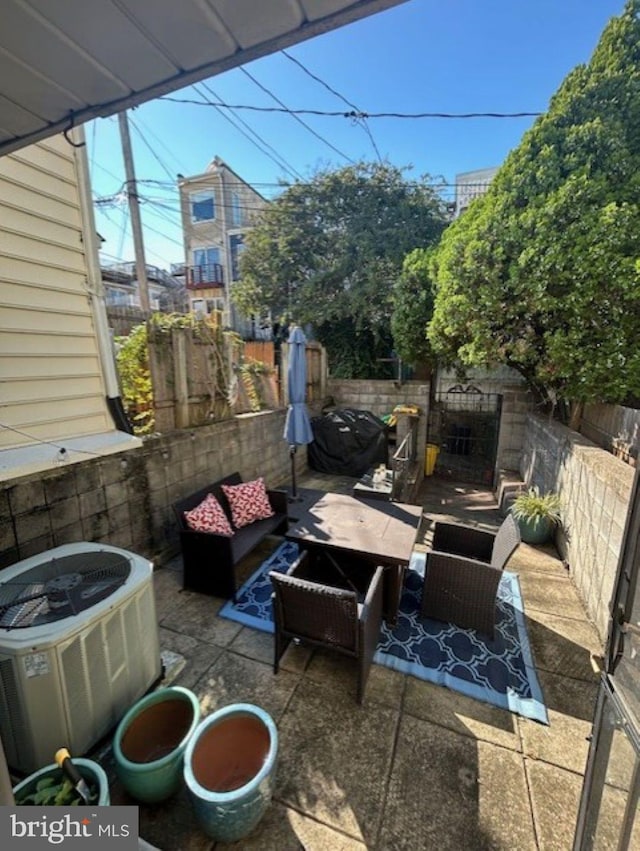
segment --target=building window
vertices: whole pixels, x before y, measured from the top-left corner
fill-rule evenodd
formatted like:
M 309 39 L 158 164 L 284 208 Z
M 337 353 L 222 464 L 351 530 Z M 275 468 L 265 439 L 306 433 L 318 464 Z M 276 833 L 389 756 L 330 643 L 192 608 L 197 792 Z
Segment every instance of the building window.
M 237 235 L 232 235 L 230 238 L 231 268 L 233 281 L 239 280 L 240 276 L 239 265 L 239 260 L 242 253 L 245 249 L 244 236 L 242 233 Z
M 220 249 L 216 247 L 206 247 L 193 249 L 193 266 L 191 276 L 191 283 L 196 284 L 214 283 L 218 284 L 222 284 L 222 268 L 220 264 Z
M 206 221 L 211 221 L 215 219 L 215 196 L 213 190 L 204 190 L 190 194 L 191 219 L 194 223 Z
M 241 201 L 240 195 L 236 192 L 232 192 L 231 197 L 232 226 L 239 227 L 243 224 L 242 218 L 243 220 Z

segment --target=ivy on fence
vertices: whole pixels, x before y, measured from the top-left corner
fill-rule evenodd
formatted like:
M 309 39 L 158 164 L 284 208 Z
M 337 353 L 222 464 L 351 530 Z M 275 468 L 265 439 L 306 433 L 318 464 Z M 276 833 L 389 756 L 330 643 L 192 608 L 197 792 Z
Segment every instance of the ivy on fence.
M 192 314 L 166 314 L 156 313 L 145 323 L 134 328 L 128 337 L 116 337 L 117 359 L 123 403 L 137 435 L 143 435 L 185 427 L 192 427 L 231 417 L 235 414 L 279 406 L 275 370 L 267 364 L 243 357 L 244 344 L 239 336 Z

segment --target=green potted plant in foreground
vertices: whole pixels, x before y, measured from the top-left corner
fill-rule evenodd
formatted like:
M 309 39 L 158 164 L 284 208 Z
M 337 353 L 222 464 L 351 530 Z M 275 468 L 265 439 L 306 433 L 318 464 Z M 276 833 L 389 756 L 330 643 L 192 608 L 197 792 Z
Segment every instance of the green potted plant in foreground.
M 554 528 L 560 523 L 560 512 L 561 504 L 559 494 L 552 492 L 541 494 L 538 487 L 534 486 L 516 496 L 511 511 L 518 524 L 522 540 L 527 543 L 534 544 L 544 543 L 550 538 Z

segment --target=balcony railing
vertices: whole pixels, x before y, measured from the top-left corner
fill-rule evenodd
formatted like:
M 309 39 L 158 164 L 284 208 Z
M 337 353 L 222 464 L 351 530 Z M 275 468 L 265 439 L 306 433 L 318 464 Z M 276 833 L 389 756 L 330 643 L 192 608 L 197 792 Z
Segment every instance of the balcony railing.
M 224 274 L 222 265 L 216 263 L 187 266 L 187 289 L 201 289 L 211 287 L 224 287 Z

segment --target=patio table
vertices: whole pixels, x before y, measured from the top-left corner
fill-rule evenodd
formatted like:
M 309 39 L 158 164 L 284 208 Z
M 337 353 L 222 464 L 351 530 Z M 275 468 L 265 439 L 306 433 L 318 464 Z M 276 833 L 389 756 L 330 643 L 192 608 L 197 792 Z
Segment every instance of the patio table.
M 301 513 L 296 523 L 288 529 L 285 538 L 296 542 L 304 549 L 324 552 L 348 579 L 350 570 L 364 563 L 385 566 L 384 587 L 384 619 L 392 626 L 396 622 L 406 567 L 409 563 L 422 517 L 422 507 L 413 505 L 370 500 L 337 493 L 321 493 L 318 499 Z

